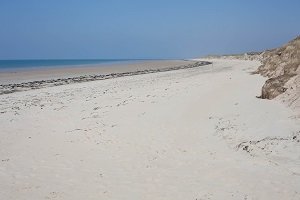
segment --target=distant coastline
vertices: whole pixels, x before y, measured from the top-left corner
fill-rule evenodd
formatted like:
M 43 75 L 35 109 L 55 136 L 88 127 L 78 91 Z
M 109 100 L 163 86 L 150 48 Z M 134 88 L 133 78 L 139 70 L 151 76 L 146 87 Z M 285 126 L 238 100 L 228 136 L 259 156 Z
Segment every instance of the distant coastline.
M 104 65 L 111 64 L 129 64 L 147 61 L 162 60 L 164 59 L 16 59 L 14 60 L 0 60 L 0 72 L 7 72 L 28 70 L 39 69 L 51 69 L 75 67 L 91 67 L 95 66 L 100 67 Z
M 79 83 L 91 81 L 102 80 L 126 76 L 131 76 L 145 74 L 161 72 L 171 71 L 175 70 L 193 68 L 212 64 L 211 62 L 201 61 L 180 61 L 183 62 L 187 62 L 184 66 L 178 61 L 177 65 L 169 66 L 171 63 L 167 62 L 166 65 L 162 65 L 161 67 L 155 67 L 149 68 L 144 66 L 144 69 L 140 68 L 139 70 L 132 70 L 135 68 L 127 68 L 127 70 L 122 72 L 115 72 L 111 71 L 111 73 L 105 74 L 89 75 L 85 75 L 73 77 L 53 79 L 43 80 L 37 81 L 39 80 L 20 83 L 10 84 L 0 84 L 0 95 L 12 93 L 20 91 L 24 91 L 28 90 L 54 86 L 63 85 L 74 83 Z

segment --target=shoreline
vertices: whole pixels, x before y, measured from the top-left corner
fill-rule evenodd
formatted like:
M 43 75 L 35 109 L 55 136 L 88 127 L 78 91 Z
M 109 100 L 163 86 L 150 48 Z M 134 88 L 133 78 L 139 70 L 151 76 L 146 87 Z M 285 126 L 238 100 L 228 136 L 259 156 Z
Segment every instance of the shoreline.
M 167 61 L 173 61 L 168 59 L 114 59 L 107 59 L 100 60 L 97 64 L 97 59 L 44 59 L 40 59 L 42 60 L 36 59 L 28 60 L 0 60 L 0 68 L 0 73 L 14 73 L 38 71 L 51 70 L 55 70 L 70 69 L 70 70 L 79 68 L 83 69 L 98 68 L 119 65 L 130 65 L 138 63 L 152 62 Z M 6 61 L 6 62 L 10 61 L 15 62 L 19 61 L 21 64 L 15 64 L 15 65 L 8 63 L 1 63 Z M 47 62 L 48 61 L 52 61 L 55 63 L 49 64 L 51 63 L 42 63 L 43 61 Z M 32 61 L 32 63 L 22 63 L 27 61 Z M 83 63 L 75 63 L 76 61 L 82 61 Z M 175 62 L 182 59 L 174 59 Z M 84 63 L 89 61 L 92 63 Z M 61 62 L 60 64 L 54 62 Z M 65 61 L 67 63 L 62 63 Z M 36 61 L 37 63 L 33 63 Z
M 136 62 L 128 63 L 106 63 L 91 65 L 84 65 L 59 67 L 49 68 L 30 68 L 13 71 L 0 71 L 0 84 L 20 83 L 25 82 L 34 81 L 38 81 L 50 79 L 66 78 L 78 76 L 100 74 L 118 73 L 122 72 L 135 71 L 149 69 L 149 68 L 154 69 L 164 68 L 168 67 L 181 65 L 195 63 L 191 60 L 155 60 L 151 61 L 149 60 L 147 61 Z
M 22 91 L 26 91 L 32 89 L 38 89 L 46 87 L 50 87 L 69 84 L 86 82 L 90 81 L 103 80 L 120 77 L 127 76 L 131 76 L 152 73 L 164 72 L 169 71 L 198 67 L 208 65 L 213 63 L 205 61 L 187 61 L 185 60 L 180 62 L 178 61 L 165 61 L 165 65 L 160 66 L 162 61 L 138 63 L 126 65 L 123 64 L 119 65 L 113 65 L 109 67 L 105 68 L 65 68 L 60 70 L 56 69 L 56 70 L 63 74 L 62 78 L 54 78 L 43 80 L 35 80 L 26 82 L 16 83 L 0 84 L 0 95 L 12 93 Z M 72 71 L 77 70 L 84 71 L 86 75 L 67 77 L 71 75 L 65 72 Z M 25 72 L 18 72 L 20 77 Z M 38 73 L 35 71 L 30 71 L 26 73 Z M 6 75 L 6 73 L 2 74 L 0 72 L 0 77 Z M 91 74 L 99 72 L 102 74 Z M 184 62 L 189 64 L 181 64 Z M 44 72 L 46 70 L 38 70 Z

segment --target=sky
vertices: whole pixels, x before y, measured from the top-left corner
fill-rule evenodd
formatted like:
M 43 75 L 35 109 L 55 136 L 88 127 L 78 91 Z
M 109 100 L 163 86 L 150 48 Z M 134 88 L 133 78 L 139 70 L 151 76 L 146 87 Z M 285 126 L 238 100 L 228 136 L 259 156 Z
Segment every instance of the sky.
M 120 59 L 193 58 L 210 54 L 222 54 L 239 53 L 251 51 L 259 51 L 276 47 L 282 45 L 300 34 L 300 0 L 294 0 L 47 0 L 0 0 L 0 59 Z

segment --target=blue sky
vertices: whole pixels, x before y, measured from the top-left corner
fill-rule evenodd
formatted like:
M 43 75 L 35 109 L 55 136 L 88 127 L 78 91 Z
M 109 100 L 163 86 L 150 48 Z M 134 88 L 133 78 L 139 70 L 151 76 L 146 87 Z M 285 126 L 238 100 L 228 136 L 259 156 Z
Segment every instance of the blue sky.
M 300 34 L 300 0 L 294 0 L 206 0 L 96 0 L 0 0 L 0 59 L 20 59 L 107 58 L 187 58 L 210 54 L 222 54 L 261 50 L 278 46 L 286 42 Z

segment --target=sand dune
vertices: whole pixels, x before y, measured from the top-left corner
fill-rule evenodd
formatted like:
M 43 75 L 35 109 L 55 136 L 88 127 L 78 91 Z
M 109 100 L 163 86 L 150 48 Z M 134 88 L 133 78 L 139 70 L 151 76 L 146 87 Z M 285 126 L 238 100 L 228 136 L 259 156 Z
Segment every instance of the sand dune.
M 249 75 L 261 64 L 257 61 L 212 59 L 213 65 L 201 67 L 97 81 L 66 85 L 1 95 L 0 100 L 0 159 L 0 199 L 143 199 L 194 199 L 300 199 L 300 124 L 296 114 L 277 101 L 270 101 L 257 98 L 266 79 L 258 75 Z

